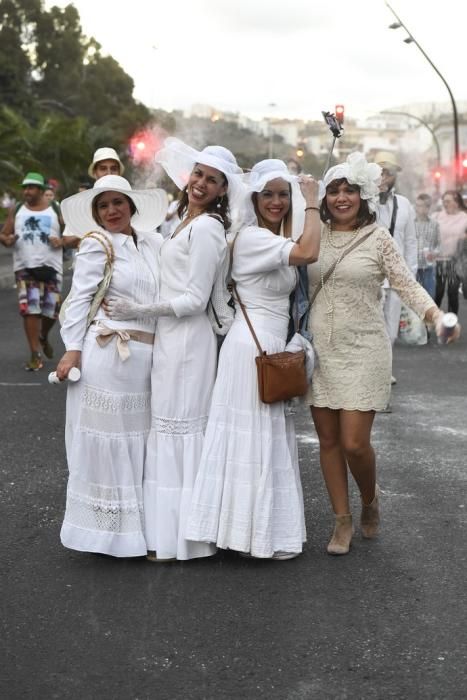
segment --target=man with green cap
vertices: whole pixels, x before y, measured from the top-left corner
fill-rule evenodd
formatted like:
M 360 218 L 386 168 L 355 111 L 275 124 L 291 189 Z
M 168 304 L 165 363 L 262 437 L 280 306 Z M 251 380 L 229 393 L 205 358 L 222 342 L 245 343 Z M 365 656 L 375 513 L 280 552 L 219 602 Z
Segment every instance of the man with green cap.
M 0 242 L 7 247 L 13 247 L 13 262 L 19 301 L 19 311 L 23 318 L 24 328 L 31 355 L 24 368 L 29 371 L 37 371 L 43 367 L 42 350 L 49 359 L 53 354 L 53 349 L 48 339 L 49 332 L 56 320 L 60 308 L 63 259 L 63 249 L 69 245 L 70 239 L 62 237 L 63 221 L 58 210 L 43 197 L 46 183 L 42 174 L 35 172 L 28 172 L 21 183 L 23 191 L 23 203 L 11 209 L 0 235 Z

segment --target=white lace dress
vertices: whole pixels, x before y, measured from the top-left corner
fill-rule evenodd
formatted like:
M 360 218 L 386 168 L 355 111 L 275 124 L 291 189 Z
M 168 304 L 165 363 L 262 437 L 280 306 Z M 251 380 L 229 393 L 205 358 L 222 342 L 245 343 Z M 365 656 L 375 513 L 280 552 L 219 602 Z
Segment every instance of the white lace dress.
M 191 511 L 186 534 L 189 539 L 216 543 L 219 547 L 249 553 L 256 557 L 269 558 L 276 551 L 300 552 L 306 538 L 302 492 L 293 419 L 285 416 L 284 403 L 264 404 L 259 398 L 255 360 L 258 351 L 240 308 L 237 308 L 234 322 L 221 348 L 218 371 L 200 466 L 193 493 Z M 287 264 L 293 242 L 256 226 L 244 228 L 239 234 L 234 249 L 232 275 L 263 349 L 270 353 L 284 351 L 289 318 L 289 296 L 296 283 L 296 270 Z
M 392 358 L 392 348 L 386 329 L 381 301 L 381 284 L 386 277 L 392 289 L 396 290 L 404 303 L 411 308 L 422 318 L 434 302 L 424 289 L 414 279 L 393 239 L 385 228 L 377 227 L 371 236 L 339 262 L 335 271 L 318 294 L 311 309 L 310 324 L 317 361 L 309 394 L 309 401 L 313 406 L 337 409 L 368 411 L 383 409 L 389 401 Z M 344 242 L 352 240 L 352 232 L 333 232 L 332 237 L 337 248 L 330 246 L 327 225 L 323 231 L 319 260 L 308 267 L 310 300 L 321 277 L 341 255 L 346 246 Z M 355 240 L 374 228 L 375 224 L 362 229 Z
M 61 541 L 65 546 L 76 550 L 103 553 L 119 557 L 142 556 L 147 550 L 144 534 L 142 486 L 146 443 L 150 425 L 150 381 L 153 346 L 149 344 L 129 340 L 130 357 L 124 363 L 118 354 L 115 337 L 103 348 L 96 343 L 97 325 L 93 324 L 86 333 L 85 325 L 90 302 L 102 277 L 106 260 L 103 248 L 95 239 L 83 239 L 77 256 L 72 289 L 72 297 L 61 333 L 67 350 L 82 350 L 82 373 L 80 382 L 67 384 L 66 447 L 69 470 L 65 516 L 61 532 Z M 137 233 L 138 249 L 130 236 L 122 234 L 108 234 L 115 250 L 115 265 L 108 296 L 124 297 L 141 304 L 149 304 L 158 301 L 157 255 L 162 238 L 156 233 Z M 107 327 L 138 330 L 154 333 L 155 321 L 110 321 L 100 309 L 97 315 Z
M 161 317 L 157 322 L 152 379 L 152 421 L 144 477 L 144 500 L 146 531 L 148 550 L 156 551 L 159 558 L 176 558 L 183 560 L 212 555 L 216 549 L 210 545 L 186 541 L 185 528 L 193 487 L 199 464 L 217 364 L 217 342 L 206 312 L 214 280 L 227 252 L 224 228 L 218 220 L 203 214 L 176 235 L 164 240 L 160 254 L 161 286 L 161 301 L 171 301 L 176 317 Z

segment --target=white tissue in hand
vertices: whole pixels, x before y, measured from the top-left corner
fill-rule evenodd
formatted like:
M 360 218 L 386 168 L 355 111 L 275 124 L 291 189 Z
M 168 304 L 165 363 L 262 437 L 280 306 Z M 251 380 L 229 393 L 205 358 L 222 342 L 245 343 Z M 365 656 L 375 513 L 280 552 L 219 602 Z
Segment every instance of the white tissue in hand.
M 308 381 L 311 382 L 315 361 L 315 356 L 313 348 L 311 344 L 308 340 L 298 333 L 295 333 L 285 348 L 285 351 L 290 352 L 298 352 L 304 349 L 306 357 L 306 372 Z

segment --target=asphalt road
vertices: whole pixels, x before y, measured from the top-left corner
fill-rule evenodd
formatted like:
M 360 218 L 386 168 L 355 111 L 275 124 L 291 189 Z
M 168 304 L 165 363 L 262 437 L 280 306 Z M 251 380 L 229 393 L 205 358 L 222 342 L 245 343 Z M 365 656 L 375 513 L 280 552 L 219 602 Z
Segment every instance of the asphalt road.
M 319 469 L 316 437 L 305 410 L 297 418 L 309 540 L 303 556 L 290 562 L 247 561 L 231 553 L 219 553 L 214 559 L 173 564 L 152 564 L 143 559 L 122 560 L 65 550 L 59 540 L 67 474 L 63 441 L 65 388 L 46 384 L 47 372 L 25 373 L 21 366 L 27 355 L 12 288 L 0 290 L 2 329 L 0 374 L 1 424 L 1 603 L 2 609 L 0 697 L 9 700 L 32 698 L 40 700 L 193 700 L 256 699 L 281 700 L 464 699 L 467 695 L 466 592 L 467 338 L 452 347 L 396 348 L 395 359 L 396 386 L 393 393 L 393 414 L 377 416 L 374 437 L 382 491 L 383 531 L 378 541 L 363 541 L 357 533 L 350 555 L 330 558 L 324 551 L 333 523 Z M 358 520 L 358 496 L 353 485 L 353 511 Z M 467 330 L 467 302 L 462 302 L 462 319 Z

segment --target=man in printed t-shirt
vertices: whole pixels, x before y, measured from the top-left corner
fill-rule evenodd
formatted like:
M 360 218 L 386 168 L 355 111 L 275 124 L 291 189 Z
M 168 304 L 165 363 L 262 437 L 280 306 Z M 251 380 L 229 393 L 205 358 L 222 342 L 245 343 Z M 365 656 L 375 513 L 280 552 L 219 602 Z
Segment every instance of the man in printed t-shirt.
M 24 365 L 27 371 L 37 371 L 43 367 L 41 349 L 48 358 L 53 357 L 53 349 L 48 340 L 48 334 L 58 316 L 61 300 L 61 293 L 63 258 L 63 248 L 75 246 L 75 239 L 62 237 L 63 222 L 57 205 L 44 200 L 45 180 L 40 173 L 31 172 L 26 175 L 21 185 L 23 189 L 23 203 L 11 209 L 0 235 L 0 242 L 7 247 L 13 247 L 13 262 L 19 301 L 19 311 L 23 318 L 24 328 L 31 354 L 30 360 Z

